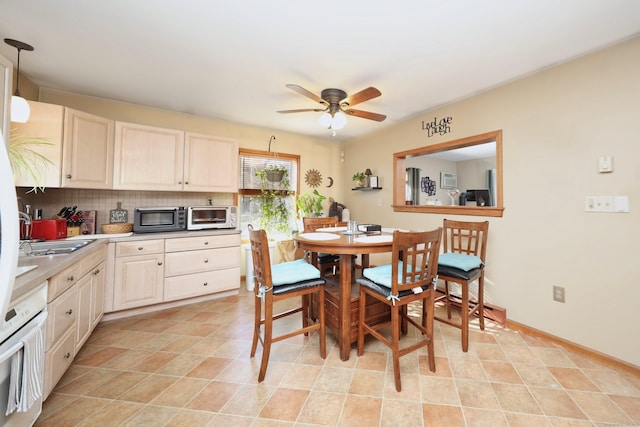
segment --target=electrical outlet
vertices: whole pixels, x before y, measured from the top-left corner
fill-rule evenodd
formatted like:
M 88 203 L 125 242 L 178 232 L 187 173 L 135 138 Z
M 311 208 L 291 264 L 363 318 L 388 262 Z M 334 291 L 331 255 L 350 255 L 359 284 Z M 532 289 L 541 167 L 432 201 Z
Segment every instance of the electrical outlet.
M 590 212 L 614 212 L 614 196 L 587 196 L 585 200 L 585 211 Z
M 553 286 L 553 299 L 558 302 L 565 303 L 565 288 L 560 286 Z

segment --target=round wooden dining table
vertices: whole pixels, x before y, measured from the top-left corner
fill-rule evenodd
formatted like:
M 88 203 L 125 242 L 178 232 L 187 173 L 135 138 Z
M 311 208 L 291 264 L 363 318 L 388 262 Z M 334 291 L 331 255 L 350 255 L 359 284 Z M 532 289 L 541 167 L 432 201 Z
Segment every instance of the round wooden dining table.
M 340 358 L 344 361 L 349 359 L 351 343 L 350 330 L 350 311 L 351 287 L 355 280 L 352 276 L 353 266 L 353 255 L 361 255 L 361 263 L 363 268 L 367 268 L 369 264 L 369 255 L 375 253 L 392 252 L 392 246 L 393 234 L 389 232 L 380 232 L 373 234 L 362 233 L 358 234 L 346 234 L 346 227 L 328 227 L 330 228 L 319 229 L 315 232 L 297 233 L 292 237 L 297 247 L 315 254 L 322 252 L 340 256 L 339 281 L 339 332 L 337 338 L 340 350 Z

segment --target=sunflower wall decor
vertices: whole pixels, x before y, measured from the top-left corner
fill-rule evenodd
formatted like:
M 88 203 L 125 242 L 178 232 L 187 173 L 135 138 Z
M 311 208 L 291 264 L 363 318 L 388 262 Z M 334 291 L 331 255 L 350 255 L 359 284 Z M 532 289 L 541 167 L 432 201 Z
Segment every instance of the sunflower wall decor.
M 305 177 L 305 183 L 309 186 L 314 188 L 320 186 L 322 182 L 322 177 L 318 170 L 312 169 L 310 169 L 306 172 Z

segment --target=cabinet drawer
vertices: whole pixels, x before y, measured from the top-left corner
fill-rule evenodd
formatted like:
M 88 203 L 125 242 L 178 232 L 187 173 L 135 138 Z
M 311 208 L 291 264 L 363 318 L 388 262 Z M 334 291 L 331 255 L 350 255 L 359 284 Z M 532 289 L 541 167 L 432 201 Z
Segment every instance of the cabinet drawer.
M 240 234 L 230 234 L 232 235 L 208 236 L 204 236 L 166 239 L 166 252 L 170 252 L 195 250 L 235 246 L 240 246 Z
M 51 349 L 55 344 L 65 332 L 71 328 L 75 330 L 75 324 L 77 317 L 78 298 L 77 287 L 73 287 L 61 295 L 47 306 L 48 314 L 47 325 L 46 342 L 45 349 Z
M 75 329 L 70 329 L 57 345 L 45 354 L 44 392 L 43 398 L 46 398 L 73 361 L 75 354 Z
M 146 240 L 127 242 L 120 242 L 116 243 L 116 257 L 136 255 L 143 255 L 160 253 L 164 253 L 164 239 L 157 239 L 155 240 Z
M 165 279 L 164 294 L 164 301 L 170 301 L 199 296 L 234 289 L 238 289 L 240 285 L 240 267 L 213 271 L 172 277 Z
M 167 253 L 165 256 L 165 277 L 209 271 L 236 267 L 240 266 L 240 247 L 231 247 L 229 248 L 223 248 L 181 252 Z
M 50 278 L 49 281 L 47 300 L 49 303 L 55 299 L 65 291 L 76 283 L 83 275 L 82 266 L 80 262 L 78 262 L 70 266 L 64 270 Z

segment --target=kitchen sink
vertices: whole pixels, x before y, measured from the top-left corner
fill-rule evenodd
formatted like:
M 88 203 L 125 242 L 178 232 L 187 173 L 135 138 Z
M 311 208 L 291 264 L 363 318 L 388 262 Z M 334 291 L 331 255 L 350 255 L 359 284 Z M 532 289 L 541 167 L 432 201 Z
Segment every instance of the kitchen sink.
M 21 246 L 20 255 L 27 256 L 39 256 L 52 255 L 67 254 L 75 251 L 93 242 L 93 240 L 75 240 L 71 241 L 47 241 L 27 243 Z

